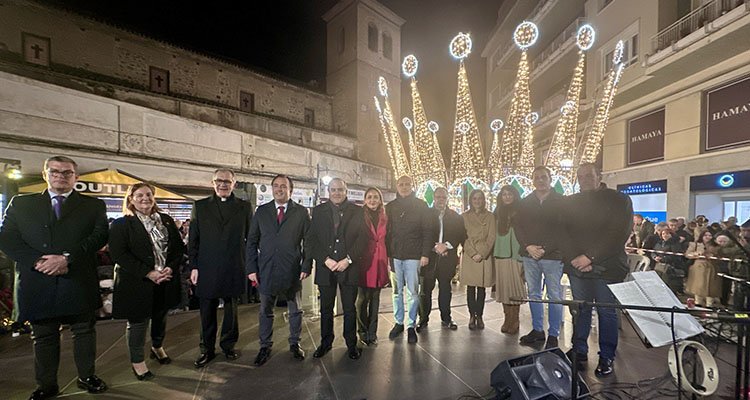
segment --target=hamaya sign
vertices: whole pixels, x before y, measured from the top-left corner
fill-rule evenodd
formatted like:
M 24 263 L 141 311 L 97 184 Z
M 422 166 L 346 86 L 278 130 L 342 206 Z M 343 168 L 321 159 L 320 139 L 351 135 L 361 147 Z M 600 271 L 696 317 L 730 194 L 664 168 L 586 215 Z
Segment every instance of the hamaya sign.
M 740 80 L 706 92 L 705 139 L 705 150 L 708 151 L 750 143 L 750 76 Z
M 628 134 L 627 155 L 628 165 L 632 165 L 661 160 L 665 159 L 664 158 L 665 109 L 660 109 L 633 119 L 628 122 Z

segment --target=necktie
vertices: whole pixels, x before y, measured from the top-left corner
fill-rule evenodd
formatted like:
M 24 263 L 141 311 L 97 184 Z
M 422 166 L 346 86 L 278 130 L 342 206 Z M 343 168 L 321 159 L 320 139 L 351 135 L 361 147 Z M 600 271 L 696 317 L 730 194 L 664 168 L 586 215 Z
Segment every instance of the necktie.
M 277 219 L 277 223 L 280 225 L 284 217 L 284 206 L 279 206 L 278 209 Z
M 55 201 L 53 205 L 54 212 L 57 219 L 59 220 L 61 216 L 61 213 L 62 205 L 65 199 L 65 196 L 59 195 L 52 197 Z

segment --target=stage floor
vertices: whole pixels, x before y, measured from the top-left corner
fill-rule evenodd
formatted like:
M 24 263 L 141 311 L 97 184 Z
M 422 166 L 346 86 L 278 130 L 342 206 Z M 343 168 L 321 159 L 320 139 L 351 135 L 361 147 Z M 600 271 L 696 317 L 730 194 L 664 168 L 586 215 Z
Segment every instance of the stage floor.
M 98 344 L 97 375 L 109 383 L 110 389 L 104 394 L 92 395 L 80 391 L 75 384 L 76 373 L 69 330 L 64 330 L 59 378 L 63 398 L 134 399 L 272 399 L 276 400 L 317 399 L 321 400 L 378 399 L 426 399 L 495 398 L 490 386 L 490 372 L 503 360 L 533 353 L 539 349 L 518 345 L 518 335 L 501 334 L 502 306 L 489 298 L 485 307 L 486 330 L 469 331 L 464 287 L 454 290 L 453 317 L 460 326 L 456 332 L 440 328 L 438 311 L 434 309 L 428 331 L 419 334 L 419 342 L 415 345 L 407 344 L 405 334 L 393 341 L 387 339 L 394 320 L 391 311 L 390 289 L 383 289 L 377 346 L 365 347 L 360 360 L 348 359 L 341 332 L 343 321 L 339 315 L 335 320 L 336 339 L 333 350 L 321 359 L 313 359 L 312 354 L 319 339 L 320 327 L 309 303 L 306 307 L 301 345 L 308 357 L 302 362 L 294 360 L 288 351 L 288 326 L 282 315 L 284 309 L 276 308 L 274 344 L 271 358 L 263 367 L 255 368 L 252 363 L 258 350 L 258 304 L 242 305 L 239 309 L 240 338 L 237 348 L 242 354 L 238 360 L 229 362 L 221 354 L 204 369 L 195 369 L 192 362 L 199 354 L 199 316 L 197 311 L 183 312 L 169 317 L 165 348 L 173 360 L 172 364 L 163 366 L 149 359 L 148 364 L 157 377 L 149 382 L 137 382 L 131 371 L 124 337 L 125 325 L 123 321 L 101 321 L 97 322 Z M 596 366 L 598 348 L 595 327 L 590 338 L 589 367 L 582 375 L 593 391 L 662 376 L 668 372 L 666 348 L 646 349 L 627 322 L 623 321 L 614 375 L 601 379 L 596 378 L 593 371 Z M 26 399 L 35 388 L 31 338 L 27 335 L 15 338 L 5 335 L 0 338 L 0 399 Z M 735 363 L 734 347 L 724 344 L 719 347 L 720 390 L 711 398 L 732 399 L 736 369 L 727 362 Z M 571 328 L 567 309 L 559 346 L 565 351 L 569 348 Z M 532 327 L 528 306 L 521 306 L 521 335 Z M 665 388 L 674 389 L 674 385 L 666 384 Z

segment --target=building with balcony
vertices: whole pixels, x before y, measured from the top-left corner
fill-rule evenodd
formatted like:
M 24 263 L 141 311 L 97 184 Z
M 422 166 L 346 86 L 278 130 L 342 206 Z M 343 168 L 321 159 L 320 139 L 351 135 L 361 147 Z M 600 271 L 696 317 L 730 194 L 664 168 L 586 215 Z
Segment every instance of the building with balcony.
M 541 36 L 536 52 L 529 54 L 532 61 L 532 106 L 541 112 L 541 123 L 535 131 L 539 158 L 548 144 L 548 129 L 553 130 L 567 83 L 572 73 L 571 57 L 576 51 L 565 39 L 572 26 L 584 20 L 597 30 L 596 44 L 588 52 L 579 130 L 585 130 L 595 101 L 599 98 L 617 40 L 625 43 L 625 68 L 611 112 L 601 155 L 606 183 L 632 192 L 636 211 L 651 213 L 659 220 L 667 215 L 691 217 L 701 214 L 716 222 L 735 215 L 742 221 L 750 217 L 750 173 L 745 160 L 750 142 L 750 22 L 750 2 L 743 0 L 592 0 L 577 2 L 547 0 L 536 2 L 506 2 L 499 11 L 499 23 L 482 55 L 487 59 L 489 115 L 505 118 L 510 99 L 518 51 L 509 46 L 513 29 L 521 20 L 528 19 L 539 25 Z M 568 10 L 564 18 L 557 13 L 544 14 L 544 10 L 557 8 Z M 552 128 L 543 127 L 547 117 Z M 559 20 L 557 25 L 550 24 L 550 19 Z
M 361 132 L 360 114 L 359 103 L 336 91 L 325 93 L 271 73 L 261 72 L 240 63 L 190 50 L 41 3 L 23 0 L 8 0 L 0 5 L 0 157 L 21 161 L 25 176 L 39 176 L 43 160 L 52 154 L 67 154 L 79 161 L 81 171 L 120 170 L 194 197 L 210 192 L 211 171 L 221 166 L 239 171 L 239 180 L 249 183 L 268 183 L 269 177 L 282 172 L 298 180 L 294 187 L 307 194 L 315 192 L 321 172 L 340 177 L 361 188 L 368 186 L 390 187 L 391 179 L 384 147 L 377 148 L 378 126 Z M 376 8 L 378 12 L 341 24 L 328 42 L 328 55 L 349 54 L 349 49 L 376 64 L 383 56 L 366 54 L 360 50 L 368 47 L 368 26 L 379 28 L 378 51 L 388 50 L 394 62 L 382 64 L 398 79 L 398 55 L 400 51 L 400 25 L 391 22 L 399 17 L 372 0 L 344 0 L 333 8 L 340 13 L 351 9 Z M 337 81 L 339 86 L 361 86 L 368 82 L 370 94 L 375 92 L 376 72 L 353 69 Z M 340 112 L 340 103 L 352 107 L 351 112 Z M 361 146 L 361 136 L 376 139 Z M 329 63 L 328 70 L 340 67 Z

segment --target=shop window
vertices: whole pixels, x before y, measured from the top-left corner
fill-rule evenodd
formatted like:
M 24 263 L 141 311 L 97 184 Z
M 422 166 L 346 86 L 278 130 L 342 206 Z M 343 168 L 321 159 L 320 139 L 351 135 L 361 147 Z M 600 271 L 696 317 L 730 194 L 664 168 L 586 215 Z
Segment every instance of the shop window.
M 739 224 L 750 219 L 750 200 L 738 200 L 736 201 L 724 201 L 723 204 L 724 207 L 722 220 L 725 221 L 730 217 L 736 217 Z
M 392 40 L 391 36 L 387 33 L 384 32 L 382 36 L 383 44 L 383 53 L 384 57 L 390 60 L 392 60 Z
M 378 51 L 378 28 L 374 25 L 369 23 L 368 28 L 368 47 L 371 51 L 376 52 Z

